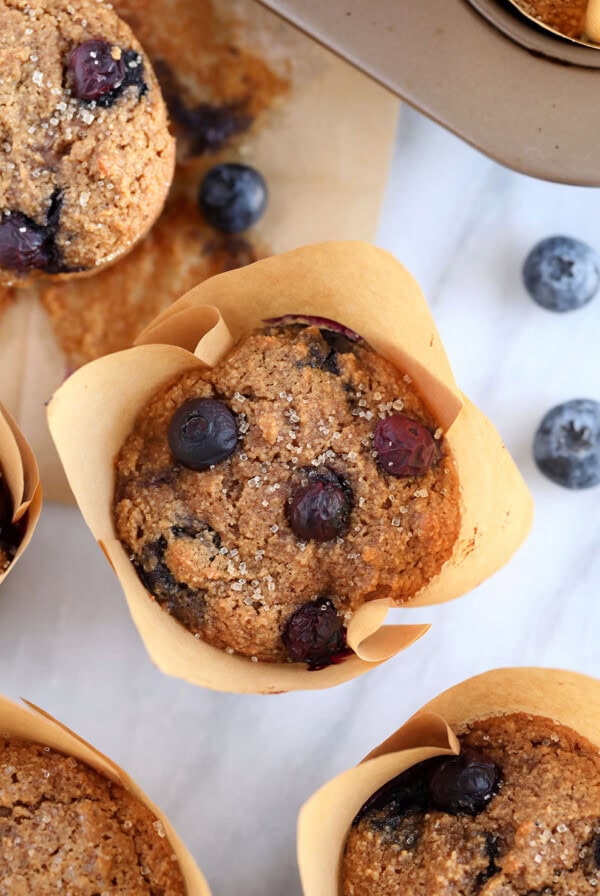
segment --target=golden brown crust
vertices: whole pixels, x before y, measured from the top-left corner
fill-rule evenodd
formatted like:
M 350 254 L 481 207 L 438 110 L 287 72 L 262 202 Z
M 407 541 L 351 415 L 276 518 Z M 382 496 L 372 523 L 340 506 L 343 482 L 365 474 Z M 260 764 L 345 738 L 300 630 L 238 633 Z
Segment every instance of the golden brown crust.
M 110 262 L 127 251 L 147 231 L 161 211 L 172 178 L 174 161 L 174 142 L 168 131 L 166 109 L 152 67 L 128 26 L 118 18 L 107 4 L 90 0 L 75 0 L 68 4 L 46 0 L 5 0 L 0 7 L 0 135 L 4 151 L 0 175 L 0 211 L 22 213 L 42 227 L 49 226 L 49 215 L 59 214 L 52 226 L 61 272 L 91 271 Z M 124 53 L 128 66 L 143 66 L 141 77 L 144 86 L 128 86 L 108 109 L 71 96 L 65 72 L 70 52 L 84 41 L 102 38 Z M 21 286 L 36 273 L 21 275 L 10 270 L 0 270 L 1 282 L 18 281 Z
M 366 815 L 353 827 L 347 841 L 343 870 L 343 896 L 425 896 L 538 896 L 588 896 L 596 892 L 600 879 L 600 756 L 597 749 L 574 731 L 545 718 L 517 713 L 478 721 L 458 732 L 461 745 L 483 753 L 502 768 L 501 790 L 478 816 L 409 811 L 401 818 L 389 818 L 383 809 Z
M 281 631 L 294 610 L 318 597 L 328 597 L 346 618 L 367 599 L 383 596 L 406 602 L 439 571 L 451 553 L 460 525 L 457 476 L 452 459 L 446 456 L 436 423 L 407 377 L 363 344 L 336 352 L 333 373 L 329 359 L 330 346 L 316 327 L 257 330 L 241 341 L 231 354 L 212 370 L 189 372 L 160 391 L 142 412 L 119 455 L 116 468 L 115 525 L 119 538 L 142 569 L 142 578 L 159 599 L 189 629 L 213 645 L 266 661 L 281 661 L 288 657 L 281 640 Z M 198 474 L 175 464 L 167 443 L 167 428 L 175 409 L 191 397 L 222 397 L 238 417 L 241 444 L 229 460 Z M 289 526 L 286 507 L 294 490 L 306 482 L 307 471 L 332 470 L 351 486 L 354 504 L 346 534 L 330 542 L 300 542 Z M 382 474 L 373 455 L 372 433 L 379 419 L 399 410 L 438 433 L 437 463 L 423 476 L 401 479 Z
M 30 896 L 34 893 L 63 893 L 67 896 L 95 896 L 99 893 L 124 896 L 185 896 L 185 885 L 162 825 L 143 804 L 127 791 L 73 758 L 64 756 L 46 747 L 5 737 L 0 739 L 0 896 Z

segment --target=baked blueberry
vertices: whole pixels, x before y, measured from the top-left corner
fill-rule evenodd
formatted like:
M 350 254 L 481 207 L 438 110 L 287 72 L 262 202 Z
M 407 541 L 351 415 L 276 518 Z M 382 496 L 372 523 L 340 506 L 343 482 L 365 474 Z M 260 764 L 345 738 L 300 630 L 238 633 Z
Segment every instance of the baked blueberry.
M 311 671 L 316 671 L 339 661 L 351 653 L 346 644 L 346 629 L 331 600 L 327 598 L 319 598 L 299 608 L 288 620 L 282 634 L 282 640 L 292 661 L 307 663 Z
M 97 101 L 107 94 L 111 93 L 121 86 L 125 79 L 125 66 L 121 50 L 104 40 L 94 39 L 82 43 L 71 52 L 68 62 L 68 69 L 71 79 L 71 86 L 72 94 L 77 98 L 88 102 Z
M 325 468 L 321 473 L 308 473 L 310 481 L 295 492 L 292 497 L 288 512 L 290 527 L 301 540 L 329 541 L 342 534 L 347 528 L 349 516 L 353 505 L 351 488 L 348 483 L 333 471 Z
M 210 225 L 225 233 L 239 233 L 254 225 L 261 217 L 265 209 L 267 201 L 267 190 L 265 182 L 259 172 L 249 166 L 237 163 L 224 163 L 211 168 L 206 174 L 201 184 L 198 196 L 198 202 L 200 210 Z
M 227 459 L 234 452 L 238 438 L 236 420 L 229 408 L 222 402 L 215 399 L 200 398 L 189 400 L 179 407 L 171 419 L 168 429 L 168 441 L 171 452 L 177 461 L 184 466 L 195 471 L 202 471 Z
M 34 269 L 49 271 L 55 267 L 55 252 L 53 239 L 47 228 L 38 225 L 28 217 L 19 212 L 14 212 L 0 220 L 0 267 L 20 273 L 25 273 Z
M 353 825 L 357 825 L 366 814 L 384 812 L 385 823 L 401 818 L 410 811 L 422 812 L 426 811 L 429 805 L 429 791 L 428 784 L 431 770 L 438 764 L 439 760 L 435 757 L 416 764 L 388 781 L 377 790 L 363 805 L 354 819 Z
M 575 399 L 553 407 L 544 417 L 535 435 L 533 447 L 534 459 L 541 472 L 554 482 L 567 488 L 577 490 L 591 487 L 600 484 L 600 403 L 589 399 Z
M 351 329 L 340 323 L 331 319 L 320 316 L 310 315 L 300 315 L 290 314 L 272 318 L 269 318 L 264 321 L 265 324 L 280 325 L 286 326 L 295 324 L 301 326 L 308 327 L 315 326 L 321 331 L 324 338 L 328 338 L 329 333 L 333 339 L 335 334 L 345 337 L 344 346 L 344 352 L 351 351 L 350 344 L 365 344 L 361 336 Z
M 581 307 L 590 301 L 597 292 L 600 285 L 600 256 L 588 245 L 571 237 L 555 236 L 543 240 L 535 246 L 526 259 L 523 269 L 523 277 L 526 288 L 535 302 L 546 309 L 558 312 L 567 312 Z
M 461 814 L 476 815 L 483 811 L 497 791 L 501 776 L 501 770 L 497 765 L 485 756 L 472 750 L 463 750 L 460 754 L 443 760 L 433 767 L 429 781 L 429 788 L 431 803 L 434 808 L 453 815 Z
M 377 454 L 377 463 L 384 472 L 396 477 L 408 477 L 421 475 L 427 472 L 433 464 L 435 453 L 435 442 L 430 432 L 421 424 L 403 414 L 394 414 L 378 422 L 374 434 L 374 447 Z

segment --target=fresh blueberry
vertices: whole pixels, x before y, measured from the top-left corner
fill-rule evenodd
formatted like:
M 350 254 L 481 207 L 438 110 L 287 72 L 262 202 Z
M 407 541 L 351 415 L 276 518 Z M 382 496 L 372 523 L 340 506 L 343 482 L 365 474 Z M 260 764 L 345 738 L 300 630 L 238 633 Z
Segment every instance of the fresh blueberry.
M 331 470 L 325 468 L 322 472 L 308 475 L 312 481 L 297 490 L 292 497 L 288 512 L 290 527 L 301 540 L 329 541 L 340 535 L 346 530 L 350 513 L 353 505 L 351 488 L 348 483 Z
M 434 460 L 435 452 L 435 443 L 430 431 L 416 421 L 402 414 L 394 414 L 378 422 L 374 434 L 374 447 L 377 454 L 377 462 L 382 470 L 396 477 L 409 477 L 425 474 L 430 468 Z
M 433 770 L 429 782 L 430 799 L 434 808 L 453 815 L 463 814 L 476 815 L 483 811 L 497 791 L 501 776 L 501 769 L 487 757 L 472 750 L 464 750 L 459 755 L 442 760 Z
M 189 400 L 177 409 L 170 422 L 168 429 L 168 441 L 170 449 L 176 460 L 184 466 L 195 471 L 202 471 L 227 459 L 234 451 L 237 445 L 238 435 L 235 417 L 227 406 L 221 400 L 200 398 Z
M 35 269 L 48 271 L 52 269 L 55 261 L 55 253 L 53 239 L 47 228 L 38 225 L 28 217 L 18 212 L 14 212 L 0 220 L 0 267 L 22 273 Z
M 600 484 L 600 403 L 589 399 L 575 399 L 556 406 L 545 415 L 535 435 L 533 449 L 535 462 L 542 473 L 554 482 L 569 489 L 584 489 Z
M 199 208 L 209 224 L 224 233 L 239 233 L 249 228 L 257 222 L 265 210 L 267 199 L 267 189 L 263 177 L 254 169 L 246 165 L 235 163 L 224 163 L 211 168 L 205 175 L 200 187 L 198 198 Z
M 108 42 L 103 40 L 93 39 L 82 43 L 71 52 L 68 62 L 68 70 L 71 76 L 71 87 L 73 95 L 77 98 L 89 102 L 98 100 L 119 88 L 125 80 L 125 64 L 121 52 Z
M 558 312 L 566 312 L 582 307 L 594 297 L 600 286 L 600 256 L 591 247 L 580 241 L 569 237 L 555 236 L 543 240 L 535 246 L 526 259 L 523 269 L 523 277 L 526 288 L 535 302 L 546 309 Z
M 353 652 L 346 645 L 346 629 L 332 601 L 327 598 L 319 598 L 300 607 L 288 620 L 282 634 L 282 639 L 292 662 L 306 662 L 312 672 L 339 662 Z

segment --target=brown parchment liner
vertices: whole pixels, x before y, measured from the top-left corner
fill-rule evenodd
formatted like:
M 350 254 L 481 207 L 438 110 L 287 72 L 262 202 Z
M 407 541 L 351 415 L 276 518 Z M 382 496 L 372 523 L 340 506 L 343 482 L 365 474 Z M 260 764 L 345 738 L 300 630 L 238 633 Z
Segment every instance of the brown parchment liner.
M 360 607 L 349 622 L 347 639 L 355 654 L 340 664 L 312 673 L 301 664 L 253 663 L 249 658 L 230 655 L 194 637 L 149 597 L 115 534 L 111 512 L 114 483 L 114 459 L 145 403 L 164 383 L 188 369 L 216 363 L 241 336 L 268 318 L 289 314 L 318 315 L 338 321 L 362 335 L 373 348 L 410 375 L 446 433 L 446 443 L 456 463 L 461 486 L 461 529 L 451 557 L 438 576 L 409 603 L 413 607 L 446 601 L 468 591 L 506 562 L 525 536 L 530 524 L 532 505 L 528 491 L 493 426 L 458 390 L 425 300 L 412 276 L 388 253 L 361 242 L 330 242 L 295 250 L 207 280 L 181 298 L 142 333 L 135 348 L 94 361 L 71 376 L 52 398 L 48 411 L 49 427 L 80 509 L 120 579 L 135 622 L 154 662 L 165 672 L 216 690 L 265 693 L 329 687 L 353 678 L 409 646 L 430 628 L 426 625 L 382 626 L 392 599 L 373 600 Z
M 600 749 L 600 681 L 580 674 L 561 670 L 530 668 L 507 668 L 488 672 L 467 680 L 446 691 L 427 704 L 390 737 L 375 749 L 356 767 L 345 772 L 328 782 L 303 805 L 299 813 L 297 846 L 299 867 L 305 896 L 340 896 L 340 870 L 345 842 L 354 817 L 367 799 L 389 780 L 414 765 L 434 756 L 458 754 L 461 748 L 453 731 L 466 723 L 493 716 L 518 712 L 547 717 L 574 730 Z
M 5 579 L 25 550 L 30 541 L 40 515 L 42 503 L 42 494 L 37 463 L 32 451 L 15 421 L 4 406 L 0 402 L 0 466 L 4 475 L 12 501 L 13 513 L 12 521 L 17 524 L 26 516 L 24 529 L 14 557 L 7 569 L 0 571 L 0 583 Z
M 176 857 L 184 879 L 187 896 L 211 896 L 208 884 L 185 846 L 164 814 L 150 800 L 134 781 L 113 761 L 43 710 L 27 701 L 27 708 L 0 695 L 0 732 L 9 736 L 51 747 L 61 753 L 75 758 L 91 767 L 128 791 L 149 808 L 152 813 L 163 825 L 169 842 Z

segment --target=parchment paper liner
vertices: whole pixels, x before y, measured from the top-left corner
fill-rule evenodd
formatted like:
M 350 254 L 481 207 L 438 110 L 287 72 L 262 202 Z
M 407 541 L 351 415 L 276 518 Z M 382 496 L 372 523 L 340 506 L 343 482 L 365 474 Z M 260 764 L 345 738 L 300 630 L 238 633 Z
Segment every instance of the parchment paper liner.
M 470 679 L 446 691 L 426 705 L 389 738 L 374 750 L 356 767 L 345 772 L 328 782 L 301 807 L 298 824 L 298 861 L 305 896 L 340 896 L 339 872 L 345 841 L 353 820 L 363 803 L 386 782 L 408 768 L 433 756 L 456 754 L 461 750 L 452 730 L 465 723 L 491 716 L 519 712 L 547 717 L 574 730 L 600 748 L 600 681 L 575 673 L 558 670 L 531 668 L 510 668 L 491 671 Z
M 32 451 L 15 421 L 4 406 L 0 403 L 0 464 L 11 496 L 13 509 L 13 523 L 19 523 L 27 513 L 24 530 L 14 557 L 7 569 L 0 571 L 0 584 L 11 571 L 29 543 L 41 512 L 42 494 L 37 464 Z
M 180 866 L 185 883 L 187 896 L 210 896 L 208 885 L 190 854 L 166 817 L 149 799 L 139 787 L 118 765 L 43 710 L 26 701 L 28 709 L 0 695 L 0 733 L 48 746 L 62 753 L 73 757 L 90 766 L 127 790 L 148 807 L 155 817 L 162 822 L 168 839 Z
M 78 371 L 56 392 L 49 406 L 49 425 L 73 492 L 88 524 L 119 577 L 136 624 L 152 658 L 163 671 L 221 691 L 270 693 L 302 689 L 322 689 L 353 678 L 415 642 L 430 626 L 382 626 L 391 600 L 383 599 L 366 603 L 354 615 L 348 627 L 348 642 L 357 655 L 318 672 L 308 672 L 302 664 L 252 663 L 249 659 L 225 653 L 192 636 L 149 598 L 123 548 L 115 537 L 111 514 L 114 458 L 132 428 L 137 413 L 155 391 L 179 373 L 203 364 L 214 364 L 234 342 L 265 319 L 290 314 L 316 315 L 339 321 L 359 333 L 378 351 L 411 376 L 447 434 L 447 443 L 457 463 L 463 500 L 461 529 L 453 554 L 440 574 L 409 603 L 414 607 L 446 601 L 468 591 L 507 561 L 529 529 L 532 508 L 530 495 L 494 428 L 458 390 L 428 308 L 416 282 L 390 254 L 360 242 L 331 242 L 299 249 L 205 281 L 156 318 L 139 337 L 137 347 L 95 361 Z

